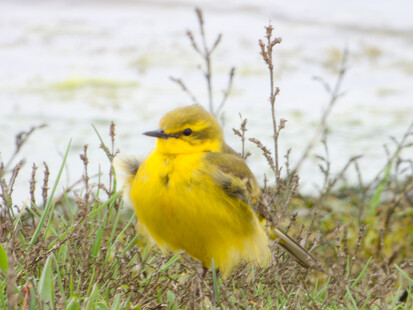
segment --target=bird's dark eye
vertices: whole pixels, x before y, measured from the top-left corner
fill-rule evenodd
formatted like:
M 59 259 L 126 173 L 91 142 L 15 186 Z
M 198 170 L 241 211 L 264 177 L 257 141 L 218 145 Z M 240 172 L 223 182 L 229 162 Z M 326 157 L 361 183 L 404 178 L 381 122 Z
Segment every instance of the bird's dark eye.
M 192 130 L 189 128 L 188 128 L 184 130 L 183 133 L 184 136 L 188 136 L 192 134 Z

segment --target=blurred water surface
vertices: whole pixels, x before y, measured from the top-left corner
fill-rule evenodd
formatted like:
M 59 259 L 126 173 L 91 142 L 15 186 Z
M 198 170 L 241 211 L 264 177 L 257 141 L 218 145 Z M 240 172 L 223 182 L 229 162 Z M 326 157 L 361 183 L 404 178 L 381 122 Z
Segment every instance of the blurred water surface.
M 239 138 L 233 136 L 232 129 L 240 124 L 239 114 L 248 119 L 248 136 L 257 138 L 272 147 L 268 73 L 259 53 L 258 40 L 264 36 L 264 27 L 270 20 L 275 29 L 275 34 L 283 39 L 276 51 L 276 85 L 282 90 L 277 100 L 278 116 L 289 120 L 280 140 L 282 155 L 292 147 L 291 162 L 297 162 L 330 98 L 321 85 L 312 78 L 318 75 L 332 84 L 337 77 L 336 68 L 345 48 L 349 51 L 348 68 L 342 89 L 345 94 L 339 101 L 328 120 L 328 142 L 333 171 L 339 171 L 350 157 L 361 154 L 360 164 L 365 180 L 370 179 L 387 160 L 382 144 L 390 142 L 389 136 L 401 137 L 413 118 L 413 20 L 411 16 L 413 2 L 409 1 L 316 1 L 210 1 L 1 1 L 0 9 L 0 159 L 6 162 L 14 150 L 14 134 L 45 122 L 47 127 L 34 133 L 17 159 L 26 158 L 27 162 L 22 171 L 15 199 L 23 202 L 27 197 L 32 161 L 40 166 L 47 161 L 55 177 L 68 141 L 73 140 L 62 187 L 77 180 L 82 175 L 82 164 L 78 156 L 84 144 L 89 144 L 91 171 L 96 172 L 101 167 L 106 174 L 108 167 L 91 124 L 106 138 L 110 121 L 116 122 L 117 146 L 122 154 L 144 158 L 154 145 L 154 141 L 140 133 L 156 128 L 160 117 L 167 111 L 193 102 L 168 77 L 181 77 L 203 105 L 207 106 L 206 83 L 198 68 L 202 61 L 192 49 L 185 33 L 188 28 L 198 35 L 198 25 L 194 10 L 195 4 L 204 11 L 208 39 L 211 43 L 220 32 L 224 38 L 215 53 L 213 62 L 215 102 L 219 103 L 227 83 L 229 68 L 236 67 L 233 89 L 223 110 L 223 120 L 226 139 L 236 149 L 240 148 Z M 325 155 L 320 142 L 300 173 L 303 191 L 312 192 L 322 180 L 315 154 Z M 266 162 L 253 144 L 247 143 L 247 149 L 253 153 L 248 163 L 259 180 L 269 171 Z M 349 181 L 355 181 L 355 175 L 350 170 Z

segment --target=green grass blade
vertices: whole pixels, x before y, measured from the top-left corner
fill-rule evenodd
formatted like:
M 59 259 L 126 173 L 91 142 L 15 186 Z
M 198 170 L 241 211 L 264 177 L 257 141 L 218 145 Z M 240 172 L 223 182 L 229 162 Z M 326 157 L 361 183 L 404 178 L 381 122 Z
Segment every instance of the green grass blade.
M 115 235 L 117 227 L 121 213 L 121 206 L 117 211 L 115 219 L 112 226 L 112 230 L 108 240 L 108 248 L 111 245 Z M 112 204 L 111 206 L 112 208 L 114 204 Z
M 116 192 L 117 184 L 116 179 L 116 171 L 113 165 L 111 158 L 111 154 L 109 149 L 104 142 L 96 127 L 92 124 L 92 126 L 99 139 L 101 143 L 102 148 L 107 156 L 107 157 L 111 162 L 112 168 L 113 184 L 113 191 Z
M 146 245 L 143 252 L 142 258 L 142 262 L 145 263 L 148 257 L 149 251 L 149 245 Z
M 370 257 L 365 265 L 359 275 L 356 279 L 351 286 L 351 288 L 354 288 L 356 286 L 358 282 L 364 278 L 368 267 L 372 259 L 372 257 Z
M 22 224 L 21 222 L 21 218 L 25 213 L 26 209 L 30 209 L 28 208 L 27 207 L 27 203 L 24 203 L 23 206 L 20 211 L 18 216 L 17 217 L 14 222 L 14 231 L 16 231 L 19 224 L 21 225 Z
M 171 259 L 169 259 L 167 263 L 166 263 L 160 268 L 161 272 L 165 272 L 167 270 L 178 260 L 179 260 L 180 256 L 180 254 L 178 254 L 174 255 Z
M 172 291 L 168 290 L 166 296 L 167 294 L 168 309 L 176 309 L 176 297 L 174 293 Z
M 347 296 L 344 298 L 349 299 L 349 300 L 353 306 L 353 309 L 359 309 L 357 305 L 357 303 L 353 296 L 353 295 L 350 288 L 347 286 L 346 285 L 346 290 L 347 292 L 345 296 Z
M 4 273 L 6 276 L 8 273 L 8 261 L 7 254 L 2 245 L 0 243 L 0 267 L 1 269 Z
M 123 251 L 122 254 L 122 256 L 124 256 L 126 252 L 130 250 L 131 247 L 135 244 L 137 239 L 138 239 L 139 235 L 137 234 L 127 245 Z
M 2 245 L 0 243 L 0 267 L 1 269 L 4 273 L 6 276 L 8 273 L 8 259 L 7 254 Z
M 38 310 L 38 304 L 37 304 L 35 288 L 32 286 L 31 285 L 29 295 L 30 293 L 30 299 L 29 310 Z
M 216 301 L 219 306 L 220 304 L 220 296 L 218 286 L 218 282 L 217 273 L 216 271 L 214 259 L 212 259 L 212 270 L 213 280 L 214 296 Z
M 95 284 L 94 285 L 92 291 L 89 297 L 89 299 L 85 308 L 89 310 L 96 309 L 96 302 L 99 297 L 99 288 L 97 283 Z
M 65 309 L 68 310 L 80 310 L 80 307 L 79 302 L 77 297 L 72 297 L 74 298 L 71 298 Z
M 389 176 L 392 166 L 393 161 L 390 161 L 387 166 L 385 173 L 379 185 L 378 186 L 376 191 L 371 202 L 370 208 L 370 212 L 373 212 L 375 209 L 380 203 L 380 198 L 382 193 L 385 188 L 387 180 Z
M 120 304 L 121 300 L 121 296 L 122 295 L 118 294 L 114 297 L 114 299 L 111 306 L 111 310 L 117 310 L 121 309 L 121 305 Z
M 31 216 L 35 217 L 36 219 L 40 219 L 40 217 L 37 213 L 32 210 L 32 209 L 33 208 L 34 209 L 40 214 L 43 212 L 39 209 L 39 208 L 34 205 L 33 206 L 32 204 L 32 208 L 29 208 L 26 208 L 26 211 L 31 214 Z
M 410 286 L 413 286 L 413 278 L 412 278 L 401 268 L 397 265 L 395 264 L 394 266 L 399 272 L 408 282 Z
M 108 242 L 108 247 L 109 249 L 106 256 L 105 261 L 106 262 L 108 262 L 111 254 L 112 250 L 116 244 L 122 237 L 128 228 L 132 223 L 134 221 L 134 217 L 132 217 L 127 223 L 123 229 L 118 235 L 113 243 Z M 122 254 L 123 257 L 126 252 L 127 252 L 137 239 L 138 237 L 138 235 L 136 235 L 133 239 L 125 248 Z M 120 211 L 119 209 L 119 213 L 120 215 Z
M 39 282 L 39 294 L 40 300 L 50 304 L 50 305 L 54 305 L 54 292 L 55 288 L 54 285 L 52 267 L 52 260 L 54 260 L 54 256 L 52 253 L 47 259 L 44 267 L 41 274 Z
M 109 205 L 114 203 L 119 196 L 120 194 L 120 192 L 118 192 L 114 194 L 109 200 L 104 203 L 88 214 L 88 217 L 92 217 L 99 212 L 104 208 Z
M 87 292 L 87 296 L 91 295 L 91 291 L 94 289 L 94 285 L 93 287 L 96 271 L 96 269 L 97 268 L 93 267 L 93 271 L 91 272 L 91 276 L 89 282 L 89 286 Z
M 91 253 L 92 257 L 96 257 L 99 252 L 101 244 L 103 234 L 104 230 L 103 231 L 103 226 L 100 226 L 96 234 L 96 235 L 92 248 Z
M 68 145 L 60 168 L 55 182 L 53 186 L 52 190 L 47 202 L 44 210 L 37 226 L 35 231 L 29 244 L 29 249 L 33 249 L 32 248 L 36 241 L 39 235 L 45 221 L 49 213 L 52 208 L 54 195 L 55 193 L 66 162 L 67 158 L 71 145 L 71 140 L 70 140 Z M 51 216 L 50 215 L 49 222 L 50 223 Z

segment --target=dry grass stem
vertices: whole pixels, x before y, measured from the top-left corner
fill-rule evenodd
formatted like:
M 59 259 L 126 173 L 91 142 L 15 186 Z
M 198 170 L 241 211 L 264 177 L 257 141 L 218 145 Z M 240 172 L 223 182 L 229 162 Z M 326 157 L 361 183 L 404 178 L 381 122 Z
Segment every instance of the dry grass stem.
M 215 107 L 214 98 L 213 76 L 212 63 L 212 55 L 220 43 L 222 38 L 222 34 L 218 34 L 211 46 L 207 43 L 205 28 L 205 21 L 202 10 L 196 7 L 195 12 L 198 20 L 201 44 L 198 44 L 192 31 L 187 30 L 186 34 L 190 42 L 192 47 L 201 57 L 204 63 L 205 68 L 202 72 L 205 78 L 207 88 L 208 104 L 209 111 L 215 116 L 217 117 L 222 110 L 225 104 L 226 103 L 232 87 L 233 78 L 235 73 L 235 68 L 230 68 L 228 83 L 226 88 L 223 93 L 221 101 L 218 107 Z M 188 95 L 194 104 L 200 104 L 199 100 L 195 96 L 181 79 L 173 77 L 170 77 L 171 80 L 180 86 L 183 91 Z
M 311 151 L 320 139 L 320 137 L 325 131 L 327 127 L 327 120 L 333 108 L 336 104 L 338 100 L 343 94 L 341 90 L 343 81 L 347 70 L 348 54 L 348 50 L 344 49 L 339 67 L 337 78 L 335 82 L 334 87 L 331 87 L 323 78 L 319 77 L 315 77 L 314 79 L 320 82 L 324 87 L 330 97 L 329 101 L 326 108 L 323 113 L 312 137 L 309 142 L 305 148 L 303 153 L 295 166 L 293 170 L 298 173 L 303 163 L 308 157 Z

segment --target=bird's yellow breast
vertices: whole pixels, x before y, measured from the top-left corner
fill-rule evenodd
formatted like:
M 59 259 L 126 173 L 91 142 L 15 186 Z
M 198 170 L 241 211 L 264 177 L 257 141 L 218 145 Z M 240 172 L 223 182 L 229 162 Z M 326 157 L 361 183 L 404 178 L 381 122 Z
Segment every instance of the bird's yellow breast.
M 216 167 L 210 165 L 204 160 L 205 152 L 174 155 L 168 155 L 154 150 L 141 165 L 134 179 L 130 193 L 138 219 L 141 231 L 152 237 L 162 249 L 184 250 L 193 257 L 201 261 L 205 267 L 210 267 L 212 257 L 217 267 L 222 271 L 224 275 L 230 273 L 231 269 L 242 261 L 253 261 L 264 264 L 269 258 L 269 252 L 266 235 L 250 207 L 240 200 L 228 196 L 223 190 L 212 181 L 211 174 Z

